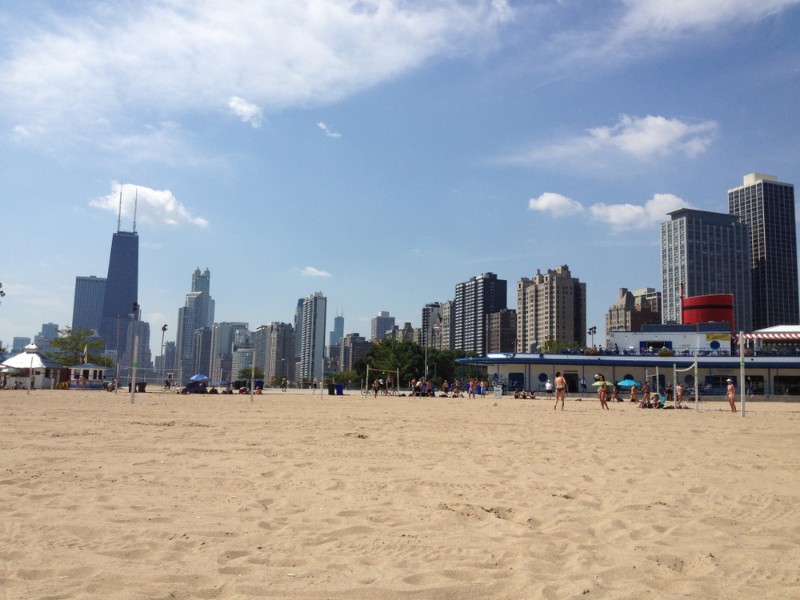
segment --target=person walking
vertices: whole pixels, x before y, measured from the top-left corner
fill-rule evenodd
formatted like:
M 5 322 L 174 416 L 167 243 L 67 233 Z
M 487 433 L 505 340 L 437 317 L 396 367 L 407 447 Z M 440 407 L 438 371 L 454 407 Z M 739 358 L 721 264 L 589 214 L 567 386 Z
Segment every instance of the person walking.
M 564 377 L 561 372 L 557 372 L 555 378 L 555 399 L 554 410 L 555 410 L 560 398 L 561 401 L 561 410 L 564 410 L 565 397 L 567 392 L 567 383 Z

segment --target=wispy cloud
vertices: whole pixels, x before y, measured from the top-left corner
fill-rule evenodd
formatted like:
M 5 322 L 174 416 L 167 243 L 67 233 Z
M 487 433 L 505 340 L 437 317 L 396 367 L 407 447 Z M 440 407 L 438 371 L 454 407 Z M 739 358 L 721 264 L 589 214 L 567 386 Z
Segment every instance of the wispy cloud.
M 570 67 L 612 67 L 638 60 L 662 51 L 664 47 L 684 41 L 689 35 L 706 34 L 744 24 L 751 24 L 797 4 L 799 0 L 706 0 L 700 10 L 693 0 L 621 0 L 615 3 L 604 3 L 605 9 L 598 13 L 591 13 L 591 18 L 583 18 L 587 8 L 584 3 L 560 3 L 561 10 L 551 14 L 552 19 L 562 19 L 564 23 L 578 22 L 565 28 L 553 27 L 555 31 L 538 49 L 541 54 L 540 64 L 547 64 L 546 69 L 563 72 Z
M 143 186 L 113 182 L 111 191 L 108 195 L 89 201 L 90 206 L 115 213 L 120 212 L 120 195 L 121 197 L 121 217 L 127 219 L 133 219 L 135 210 L 137 223 L 144 223 L 156 227 L 165 225 L 169 226 L 192 225 L 202 227 L 208 227 L 208 222 L 205 218 L 195 216 L 168 190 L 156 190 Z
M 501 159 L 506 163 L 523 165 L 544 164 L 565 164 L 572 167 L 591 166 L 599 162 L 606 164 L 617 158 L 636 159 L 641 161 L 678 154 L 691 159 L 706 151 L 718 130 L 717 124 L 712 121 L 703 121 L 695 123 L 659 116 L 634 117 L 623 114 L 615 125 L 590 128 L 583 135 L 541 144 Z
M 667 220 L 667 213 L 677 209 L 690 206 L 690 204 L 679 197 L 672 194 L 654 194 L 653 197 L 641 204 L 624 203 L 616 204 L 596 203 L 589 206 L 588 210 L 579 202 L 557 193 L 547 192 L 538 197 L 528 200 L 528 208 L 533 211 L 547 213 L 555 218 L 565 217 L 588 212 L 592 219 L 609 225 L 616 231 L 644 229 L 654 227 Z
M 340 138 L 341 134 L 332 130 L 323 122 L 317 122 L 317 126 L 325 133 L 326 137 L 333 138 Z
M 254 128 L 260 128 L 262 121 L 262 116 L 261 109 L 256 105 L 248 102 L 237 96 L 232 96 L 229 100 L 228 104 L 233 114 L 240 118 L 243 122 L 248 123 Z
M 123 135 L 137 130 L 155 114 L 166 121 L 230 111 L 256 128 L 263 117 L 260 111 L 325 105 L 400 76 L 440 57 L 477 53 L 492 45 L 499 26 L 514 17 L 506 0 L 431 0 L 421 3 L 336 0 L 255 3 L 248 0 L 231 0 L 222 4 L 215 0 L 175 1 L 144 0 L 136 3 L 121 3 L 111 12 L 103 3 L 89 3 L 80 11 L 61 10 L 56 2 L 52 12 L 31 11 L 25 24 L 4 31 L 6 52 L 0 60 L 0 112 L 21 141 L 54 145 L 61 140 L 64 145 Z
M 300 274 L 305 277 L 317 277 L 326 278 L 333 276 L 328 271 L 320 270 L 310 266 L 308 266 L 300 270 Z

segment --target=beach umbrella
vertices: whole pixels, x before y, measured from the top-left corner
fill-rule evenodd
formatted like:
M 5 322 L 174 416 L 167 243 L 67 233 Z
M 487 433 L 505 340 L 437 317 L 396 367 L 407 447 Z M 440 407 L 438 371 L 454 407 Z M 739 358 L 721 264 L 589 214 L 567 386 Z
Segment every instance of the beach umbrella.
M 641 385 L 640 383 L 634 380 L 630 379 L 626 379 L 621 381 L 616 384 L 621 387 L 630 387 L 635 386 L 640 387 Z
M 205 375 L 201 374 L 195 374 L 188 380 L 193 381 L 208 381 L 209 377 Z

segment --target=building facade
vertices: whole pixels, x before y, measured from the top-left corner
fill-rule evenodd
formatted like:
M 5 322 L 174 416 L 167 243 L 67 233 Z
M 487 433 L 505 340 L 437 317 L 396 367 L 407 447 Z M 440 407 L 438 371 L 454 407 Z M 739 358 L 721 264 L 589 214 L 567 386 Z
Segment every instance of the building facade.
M 388 311 L 380 311 L 379 314 L 371 319 L 371 341 L 380 341 L 386 337 L 387 332 L 392 331 L 395 325 L 395 318 L 391 316 Z
M 343 337 L 340 343 L 339 360 L 340 370 L 354 370 L 354 365 L 357 360 L 366 357 L 367 352 L 371 346 L 371 342 L 367 340 L 358 333 L 350 333 Z
M 502 309 L 502 310 L 488 314 L 486 318 L 487 344 L 487 353 L 492 352 L 515 352 L 516 348 L 516 311 L 512 309 Z
M 243 322 L 224 322 L 220 323 L 215 323 L 212 327 L 211 354 L 211 372 L 209 375 L 213 383 L 221 381 L 231 381 L 232 375 L 235 376 L 232 371 L 232 354 L 237 349 L 234 343 L 235 336 L 238 331 L 248 331 L 248 324 Z M 184 378 L 192 377 L 192 374 L 184 374 Z
M 295 381 L 295 368 L 294 329 L 291 323 L 274 322 L 258 328 L 255 333 L 254 340 L 256 355 L 256 365 L 261 367 L 264 373 L 266 385 L 279 384 L 284 377 L 289 381 Z
M 477 353 L 481 355 L 486 353 L 487 346 L 486 329 L 486 315 L 507 308 L 507 280 L 498 279 L 495 273 L 486 273 L 481 275 L 473 277 L 469 280 L 456 285 L 455 294 L 454 349 Z
M 683 208 L 669 213 L 671 220 L 661 224 L 662 317 L 662 323 L 681 323 L 683 297 L 717 294 L 734 294 L 735 329 L 750 331 L 752 323 L 752 306 L 750 256 L 750 228 L 735 215 Z
M 640 331 L 643 324 L 656 324 L 662 322 L 661 306 L 662 294 L 653 288 L 642 288 L 630 291 L 626 288 L 621 288 L 618 299 L 613 303 L 606 314 L 605 324 L 606 328 L 606 348 L 610 342 L 608 337 L 611 331 Z
M 749 235 L 752 295 L 752 328 L 756 330 L 778 325 L 792 325 L 800 323 L 800 301 L 798 297 L 798 276 L 794 189 L 793 184 L 779 182 L 775 176 L 756 173 L 745 175 L 742 186 L 729 190 L 728 195 L 729 213 L 741 218 L 749 227 Z M 740 329 L 749 329 L 748 323 L 743 327 L 736 325 Z
M 325 339 L 327 298 L 320 292 L 315 292 L 304 299 L 302 313 L 302 342 L 300 356 L 300 371 L 299 376 L 308 381 L 315 379 L 321 380 L 323 376 L 323 361 L 325 354 Z
M 517 287 L 517 333 L 516 348 L 517 352 L 531 352 L 547 343 L 572 343 L 584 346 L 586 342 L 586 284 L 572 276 L 567 265 L 562 265 L 543 274 L 538 270 L 533 279 L 524 278 L 519 281 Z
M 134 310 L 134 304 L 138 303 L 138 259 L 139 239 L 136 231 L 126 232 L 118 231 L 113 235 L 105 287 L 99 335 L 104 340 L 106 352 L 113 352 L 119 357 L 129 345 L 127 323 L 129 316 Z
M 105 293 L 106 279 L 93 276 L 78 276 L 76 279 L 74 297 L 72 321 L 71 327 L 73 332 L 94 330 L 99 332 L 102 319 L 104 297 Z

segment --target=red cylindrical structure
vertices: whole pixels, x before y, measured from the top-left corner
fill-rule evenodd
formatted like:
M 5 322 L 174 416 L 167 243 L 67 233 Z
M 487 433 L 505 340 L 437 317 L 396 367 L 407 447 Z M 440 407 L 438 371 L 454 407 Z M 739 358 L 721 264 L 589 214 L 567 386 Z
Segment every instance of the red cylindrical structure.
M 728 322 L 731 327 L 731 332 L 735 333 L 734 310 L 734 296 L 731 294 L 714 294 L 701 296 L 687 297 L 682 299 L 682 324 L 694 324 L 708 322 Z

